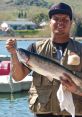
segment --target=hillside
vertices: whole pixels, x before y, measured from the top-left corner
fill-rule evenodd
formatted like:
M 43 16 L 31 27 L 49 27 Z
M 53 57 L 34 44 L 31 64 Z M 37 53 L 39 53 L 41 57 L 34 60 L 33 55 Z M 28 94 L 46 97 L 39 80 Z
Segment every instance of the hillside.
M 72 9 L 73 7 L 74 11 L 81 12 L 82 8 L 82 0 L 78 0 L 78 3 L 77 0 L 0 0 L 0 10 L 2 8 L 4 11 L 6 9 L 10 7 L 11 9 L 12 5 L 14 7 L 19 7 L 21 4 L 22 8 L 24 6 L 34 6 L 32 5 L 37 6 L 45 7 L 49 8 L 52 3 L 56 3 L 63 2 L 67 3 L 72 6 Z M 4 7 L 5 9 L 3 9 Z
M 3 20 L 3 19 L 8 20 L 13 20 L 11 19 L 15 20 L 17 18 L 18 12 L 22 10 L 26 12 L 27 16 L 28 20 L 29 19 L 33 18 L 34 15 L 41 13 L 48 14 L 48 10 L 51 5 L 51 4 L 60 2 L 64 2 L 67 3 L 72 6 L 73 11 L 81 17 L 82 15 L 82 0 L 78 0 L 78 3 L 77 0 L 0 0 L 0 19 Z

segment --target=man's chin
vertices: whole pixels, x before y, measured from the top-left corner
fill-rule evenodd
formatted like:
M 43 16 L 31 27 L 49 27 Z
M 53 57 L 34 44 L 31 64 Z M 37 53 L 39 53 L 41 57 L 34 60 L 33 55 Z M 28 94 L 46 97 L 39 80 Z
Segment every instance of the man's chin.
M 61 31 L 55 31 L 55 34 L 58 35 L 65 35 L 65 33 Z

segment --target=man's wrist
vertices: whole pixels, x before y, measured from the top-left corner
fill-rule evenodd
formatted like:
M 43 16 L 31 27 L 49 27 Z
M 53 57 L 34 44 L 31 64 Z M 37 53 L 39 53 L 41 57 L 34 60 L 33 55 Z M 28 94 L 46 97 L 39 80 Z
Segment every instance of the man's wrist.
M 17 55 L 16 51 L 15 53 L 11 53 L 11 57 L 16 57 Z

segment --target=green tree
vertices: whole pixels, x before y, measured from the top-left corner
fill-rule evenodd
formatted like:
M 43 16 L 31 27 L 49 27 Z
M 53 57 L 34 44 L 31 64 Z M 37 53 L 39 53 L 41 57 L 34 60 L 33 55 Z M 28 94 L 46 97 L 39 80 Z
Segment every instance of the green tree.
M 48 21 L 48 15 L 44 14 L 45 13 L 41 13 L 39 14 L 38 14 L 33 17 L 33 21 L 37 24 L 38 24 L 43 21 Z

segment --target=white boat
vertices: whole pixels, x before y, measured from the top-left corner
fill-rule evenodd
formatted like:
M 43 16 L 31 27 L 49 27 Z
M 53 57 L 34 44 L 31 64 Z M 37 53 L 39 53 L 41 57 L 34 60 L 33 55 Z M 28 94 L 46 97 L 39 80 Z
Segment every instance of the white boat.
M 1 76 L 0 77 L 0 93 L 9 93 L 13 92 L 13 93 L 22 91 L 27 90 L 28 91 L 30 87 L 32 80 L 32 76 L 26 76 L 23 80 L 19 81 L 16 82 L 16 81 L 12 79 L 12 81 L 10 81 L 10 75 L 3 75 Z M 12 82 L 12 83 L 11 84 L 11 82 Z
M 29 75 L 24 78 L 24 79 L 20 81 L 16 81 L 13 79 L 11 80 L 10 76 L 11 78 L 10 73 L 10 62 L 7 58 L 7 60 L 1 59 L 5 61 L 1 61 L 0 64 L 0 91 L 1 93 L 5 93 L 14 92 L 12 93 L 21 91 L 25 90 L 29 90 L 32 80 L 32 76 Z

